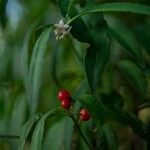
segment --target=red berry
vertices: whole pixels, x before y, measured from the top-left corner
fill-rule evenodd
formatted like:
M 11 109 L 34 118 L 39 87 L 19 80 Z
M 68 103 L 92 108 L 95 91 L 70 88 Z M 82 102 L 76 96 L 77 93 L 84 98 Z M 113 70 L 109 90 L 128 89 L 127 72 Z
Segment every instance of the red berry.
M 69 99 L 70 97 L 70 93 L 69 92 L 65 90 L 60 90 L 62 91 L 59 91 L 58 95 L 58 99 L 61 101 L 65 99 Z
M 61 102 L 61 104 L 62 108 L 67 109 L 69 109 L 71 107 L 71 103 L 70 99 L 63 99 Z
M 83 121 L 88 121 L 91 117 L 91 116 L 87 109 L 81 109 L 80 112 L 80 119 Z

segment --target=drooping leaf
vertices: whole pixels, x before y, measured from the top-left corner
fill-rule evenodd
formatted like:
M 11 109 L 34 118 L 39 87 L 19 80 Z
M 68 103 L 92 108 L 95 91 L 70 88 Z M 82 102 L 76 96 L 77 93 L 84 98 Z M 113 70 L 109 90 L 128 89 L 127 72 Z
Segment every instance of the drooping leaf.
M 85 22 L 84 23 L 83 19 L 79 18 L 78 19 L 71 23 L 72 28 L 71 29 L 71 33 L 73 36 L 75 38 L 79 41 L 81 42 L 90 43 L 91 40 L 92 42 L 92 38 L 88 29 Z M 73 9 L 69 12 L 69 16 L 72 18 L 77 15 L 78 15 L 78 11 L 74 8 L 71 8 Z
M 145 94 L 147 89 L 146 79 L 145 79 L 143 71 L 134 63 L 130 61 L 126 60 L 122 60 L 124 61 L 120 61 L 118 65 L 120 70 L 126 79 L 130 82 L 133 87 L 141 97 L 144 97 Z
M 24 146 L 27 138 L 33 126 L 40 118 L 40 116 L 36 114 L 37 115 L 35 115 L 25 123 L 24 127 L 23 127 L 20 139 L 20 143 L 18 149 L 19 150 L 24 150 Z
M 96 54 L 95 50 L 90 47 L 86 50 L 85 60 L 84 64 L 85 62 L 85 69 L 86 75 L 90 90 L 93 96 L 94 88 L 94 84 L 93 86 L 94 80 L 94 76 L 95 66 Z
M 31 26 L 26 34 L 23 44 L 22 53 L 21 65 L 22 67 L 21 73 L 22 71 L 22 76 L 26 90 L 27 90 L 28 87 L 27 86 L 28 82 L 27 84 L 28 78 L 28 73 L 29 69 L 28 65 L 29 57 L 28 51 L 30 40 L 32 34 L 34 29 L 36 28 L 37 24 L 37 22 Z
M 99 84 L 100 78 L 103 72 L 107 62 L 107 60 L 109 56 L 110 50 L 109 43 L 109 39 L 107 33 L 107 23 L 103 18 L 103 16 L 101 19 L 97 20 L 91 29 L 92 34 L 93 36 L 94 44 L 93 46 L 96 50 L 96 59 L 95 64 L 94 81 L 94 90 L 95 92 L 97 88 L 98 89 L 100 82 Z M 95 15 L 96 19 L 99 15 L 97 16 L 95 13 Z M 94 17 L 93 15 L 90 17 Z
M 85 61 L 86 64 L 85 65 L 90 67 L 92 68 L 87 68 L 86 73 L 88 72 L 87 77 L 90 86 L 93 91 L 91 91 L 95 96 L 96 91 L 99 86 L 99 84 L 100 78 L 105 67 L 109 54 L 110 51 L 109 46 L 109 41 L 107 33 L 107 24 L 105 20 L 103 18 L 102 14 L 93 14 L 89 16 L 87 20 L 87 24 L 90 34 L 92 37 L 92 41 L 90 41 L 91 47 L 90 49 L 86 49 L 91 51 L 87 52 L 88 56 Z M 93 19 L 93 21 L 92 22 L 89 20 Z
M 39 90 L 40 90 L 41 83 L 41 79 L 43 68 L 43 64 L 44 56 L 46 49 L 47 44 L 52 27 L 50 27 L 44 31 L 43 32 L 37 40 L 33 50 L 33 52 L 31 57 L 31 61 L 29 70 L 28 85 L 28 93 L 29 97 L 30 113 L 33 115 L 36 111 L 38 103 Z
M 109 40 L 107 34 L 107 24 L 103 17 L 102 13 L 97 13 L 95 14 L 90 14 L 87 19 L 86 17 L 84 20 L 80 18 L 79 18 L 73 22 L 72 22 L 71 26 L 72 26 L 71 32 L 74 37 L 81 42 L 89 43 L 90 44 L 90 48 L 88 48 L 85 57 L 85 69 L 87 78 L 91 92 L 94 95 L 96 95 L 96 87 L 98 87 L 99 83 L 100 77 L 105 67 L 109 53 Z M 78 14 L 78 12 L 73 6 L 69 13 L 69 15 L 71 18 Z
M 33 133 L 31 143 L 31 149 L 34 150 L 41 150 L 43 137 L 44 131 L 44 125 L 45 123 L 43 118 L 42 117 L 36 126 Z
M 34 150 L 40 150 L 42 149 L 42 145 L 44 130 L 45 121 L 50 117 L 54 115 L 59 115 L 55 113 L 60 113 L 58 114 L 63 115 L 63 113 L 60 108 L 56 108 L 56 109 L 51 110 L 47 112 L 47 113 L 42 116 L 35 128 L 33 132 L 31 143 L 31 149 Z
M 14 106 L 12 114 L 13 114 L 11 120 L 11 125 L 10 132 L 12 132 L 12 134 L 20 134 L 20 132 L 24 123 L 26 115 L 26 102 L 25 95 L 23 94 L 19 94 L 21 95 L 18 95 L 16 99 L 15 106 Z
M 137 13 L 146 15 L 150 15 L 150 6 L 141 4 L 134 3 L 122 2 L 116 2 L 112 3 L 108 3 L 93 5 L 91 3 L 85 7 L 85 10 L 76 16 L 75 16 L 68 22 L 69 24 L 75 20 L 76 19 L 86 14 L 88 14 L 98 12 L 111 12 L 109 11 L 113 12 L 113 11 L 117 12 L 121 11 L 119 12 L 126 12 Z
M 46 136 L 45 141 L 44 139 L 43 149 L 60 150 L 62 148 L 64 148 L 66 150 L 70 150 L 72 145 L 71 143 L 72 143 L 73 124 L 73 123 L 70 118 L 60 118 L 60 120 L 54 123 L 50 127 Z

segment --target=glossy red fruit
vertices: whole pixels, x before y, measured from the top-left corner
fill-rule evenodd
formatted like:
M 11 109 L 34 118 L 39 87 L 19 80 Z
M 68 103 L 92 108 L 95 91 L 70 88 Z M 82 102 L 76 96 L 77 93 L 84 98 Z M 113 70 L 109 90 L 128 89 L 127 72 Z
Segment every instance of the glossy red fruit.
M 70 99 L 63 99 L 61 102 L 61 104 L 62 108 L 66 109 L 70 109 L 71 105 L 71 103 Z
M 91 116 L 87 109 L 81 109 L 80 112 L 80 119 L 83 121 L 88 121 L 91 117 Z
M 69 99 L 70 97 L 70 93 L 69 92 L 65 90 L 60 90 L 62 91 L 59 91 L 58 95 L 58 99 L 61 101 L 65 99 Z

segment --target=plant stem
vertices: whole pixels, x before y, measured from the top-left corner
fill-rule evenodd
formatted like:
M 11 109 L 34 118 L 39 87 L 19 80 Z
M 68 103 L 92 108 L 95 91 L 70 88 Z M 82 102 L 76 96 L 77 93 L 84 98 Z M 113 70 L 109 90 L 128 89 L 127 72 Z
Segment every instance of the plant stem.
M 69 113 L 69 114 L 76 126 L 82 138 L 89 148 L 90 150 L 94 150 L 90 143 L 88 142 L 86 138 L 82 132 L 82 131 L 76 120 L 73 115 Z
M 18 135 L 0 135 L 0 138 L 4 138 L 15 139 L 19 139 L 21 137 Z

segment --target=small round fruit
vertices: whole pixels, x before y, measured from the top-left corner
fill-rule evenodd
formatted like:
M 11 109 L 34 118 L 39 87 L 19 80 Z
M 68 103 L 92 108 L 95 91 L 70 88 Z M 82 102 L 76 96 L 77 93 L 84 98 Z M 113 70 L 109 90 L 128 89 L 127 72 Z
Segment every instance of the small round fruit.
M 65 99 L 69 99 L 70 97 L 70 93 L 69 92 L 65 90 L 60 90 L 62 91 L 59 91 L 58 95 L 58 99 L 61 101 Z
M 66 109 L 70 109 L 71 105 L 71 103 L 70 99 L 63 99 L 61 102 L 61 104 L 62 108 Z
M 91 116 L 87 109 L 81 109 L 80 112 L 80 119 L 83 121 L 88 121 L 91 117 Z

